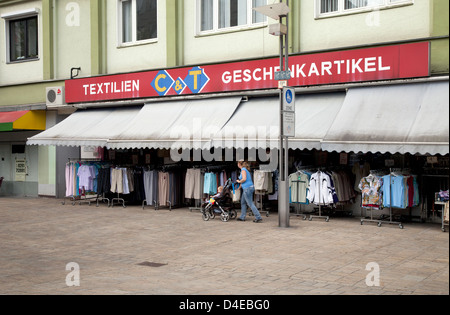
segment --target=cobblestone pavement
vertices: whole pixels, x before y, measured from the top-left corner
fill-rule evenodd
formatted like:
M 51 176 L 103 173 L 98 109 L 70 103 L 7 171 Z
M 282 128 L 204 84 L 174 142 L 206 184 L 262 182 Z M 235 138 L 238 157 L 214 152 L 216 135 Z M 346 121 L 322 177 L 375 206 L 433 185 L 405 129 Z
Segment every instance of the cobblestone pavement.
M 274 295 L 423 294 L 449 295 L 449 233 L 441 231 L 440 225 L 411 223 L 405 224 L 403 231 L 395 225 L 360 224 L 359 218 L 331 218 L 330 223 L 322 220 L 305 221 L 292 216 L 290 229 L 279 228 L 276 212 L 259 225 L 249 219 L 245 222 L 212 220 L 204 223 L 199 212 L 187 209 L 157 210 L 135 206 L 109 208 L 105 205 L 62 205 L 60 200 L 41 198 L 2 198 L 0 201 L 0 294 L 106 294 L 111 295 L 134 294 L 191 295 L 205 294 L 262 295 Z M 79 286 L 67 286 L 66 279 L 71 283 L 76 280 L 73 269 L 66 270 L 66 264 L 74 262 L 80 267 Z M 368 286 L 366 280 L 376 284 L 377 269 L 372 266 L 379 266 L 379 286 Z

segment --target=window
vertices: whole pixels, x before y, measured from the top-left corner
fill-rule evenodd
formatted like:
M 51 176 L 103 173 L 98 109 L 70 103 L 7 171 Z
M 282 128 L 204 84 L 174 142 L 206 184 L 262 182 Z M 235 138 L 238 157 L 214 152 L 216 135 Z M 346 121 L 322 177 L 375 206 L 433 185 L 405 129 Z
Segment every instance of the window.
M 265 16 L 251 9 L 253 8 L 266 5 L 267 1 L 265 0 L 197 0 L 198 4 L 200 21 L 199 22 L 199 33 L 205 33 L 216 32 L 235 28 L 250 27 L 254 25 L 258 25 L 265 22 L 266 20 Z
M 26 148 L 25 144 L 13 144 L 12 147 L 12 154 L 25 154 L 25 146 Z
M 317 14 L 318 17 L 334 15 L 339 15 L 370 10 L 375 9 L 382 9 L 386 8 L 395 7 L 402 5 L 412 4 L 415 0 L 315 0 L 318 7 Z
M 119 17 L 120 21 L 119 25 L 119 40 L 120 44 L 126 44 L 152 40 L 157 39 L 157 0 L 119 0 Z
M 11 20 L 7 20 L 8 27 L 9 31 L 8 33 L 9 37 L 9 61 L 12 62 L 27 60 L 38 59 L 38 20 L 36 15 L 31 17 Z

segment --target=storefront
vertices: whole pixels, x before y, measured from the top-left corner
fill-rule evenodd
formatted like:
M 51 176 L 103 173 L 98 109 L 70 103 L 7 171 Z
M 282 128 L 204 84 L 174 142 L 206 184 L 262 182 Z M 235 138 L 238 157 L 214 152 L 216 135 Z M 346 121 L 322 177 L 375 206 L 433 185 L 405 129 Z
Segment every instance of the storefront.
M 34 147 L 26 146 L 26 142 L 29 137 L 33 136 L 46 129 L 46 112 L 43 110 L 12 110 L 8 111 L 0 112 L 0 177 L 3 177 L 2 187 L 0 189 L 0 195 L 17 196 L 38 196 L 38 148 Z
M 270 171 L 272 186 L 261 199 L 267 207 L 276 197 L 276 177 L 280 106 L 278 85 L 274 78 L 279 59 L 268 59 L 160 70 L 68 80 L 65 85 L 66 103 L 79 109 L 59 124 L 28 140 L 28 145 L 41 145 L 87 147 L 85 155 L 73 157 L 61 172 L 65 172 L 72 189 L 67 189 L 66 195 L 79 194 L 75 172 L 87 160 L 98 160 L 97 170 L 113 167 L 126 169 L 143 176 L 136 187 L 143 186 L 145 172 L 146 189 L 139 188 L 129 201 L 141 203 L 146 199 L 148 204 L 185 206 L 195 204 L 204 197 L 200 182 L 195 181 L 195 188 L 187 188 L 187 179 L 193 171 L 218 174 L 216 184 L 220 185 L 224 178 L 235 176 L 235 161 L 242 158 L 252 161 L 253 170 Z M 338 205 L 342 212 L 361 213 L 361 193 L 355 183 L 373 171 L 383 174 L 398 173 L 416 175 L 418 182 L 428 180 L 428 167 L 439 173 L 436 182 L 442 182 L 442 189 L 448 189 L 449 124 L 448 115 L 448 77 L 430 78 L 429 53 L 429 42 L 416 43 L 305 55 L 291 56 L 290 63 L 292 78 L 288 83 L 296 90 L 295 137 L 289 139 L 289 172 L 343 171 L 348 173 L 355 196 L 345 196 L 346 200 Z M 429 207 L 423 208 L 429 194 L 423 191 L 419 202 L 413 198 L 404 203 L 409 217 L 428 218 Z M 294 210 L 313 211 L 316 207 L 294 198 L 290 193 Z M 333 213 L 339 208 L 334 203 L 323 207 Z M 430 185 L 418 184 L 418 193 Z M 155 186 L 165 194 L 156 197 Z M 168 182 L 160 181 L 160 176 L 167 176 Z M 300 188 L 291 182 L 291 190 Z

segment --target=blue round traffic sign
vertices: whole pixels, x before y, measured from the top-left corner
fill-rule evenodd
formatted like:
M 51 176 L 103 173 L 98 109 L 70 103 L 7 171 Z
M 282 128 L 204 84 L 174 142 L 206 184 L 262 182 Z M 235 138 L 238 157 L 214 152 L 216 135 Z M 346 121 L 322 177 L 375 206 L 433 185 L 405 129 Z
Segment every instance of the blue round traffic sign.
M 292 102 L 293 98 L 292 92 L 291 90 L 287 90 L 285 95 L 286 101 L 289 105 Z

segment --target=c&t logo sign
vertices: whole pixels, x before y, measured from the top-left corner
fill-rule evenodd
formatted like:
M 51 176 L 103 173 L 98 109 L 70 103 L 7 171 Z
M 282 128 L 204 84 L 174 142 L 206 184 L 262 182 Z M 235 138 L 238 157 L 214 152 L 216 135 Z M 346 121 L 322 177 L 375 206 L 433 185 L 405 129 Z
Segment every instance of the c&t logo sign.
M 178 95 L 182 94 L 186 87 L 186 85 L 184 81 L 179 77 L 175 82 L 173 88 Z
M 198 67 L 194 67 L 193 69 L 189 71 L 187 77 L 185 78 L 185 82 L 189 89 L 195 94 L 196 94 L 200 93 L 210 80 L 202 68 Z
M 155 90 L 158 94 L 160 96 L 165 96 L 173 85 L 174 81 L 168 72 L 164 70 L 160 70 L 154 79 L 151 83 L 151 85 Z
M 181 95 L 184 91 L 187 86 L 191 92 L 195 94 L 201 93 L 201 92 L 211 79 L 206 75 L 205 70 L 200 67 L 195 67 L 188 71 L 187 75 L 183 80 L 180 76 L 175 80 L 172 78 L 168 71 L 164 70 L 159 71 L 156 76 L 151 83 L 151 85 L 156 92 L 157 92 L 159 96 L 165 96 L 172 88 L 176 94 Z

